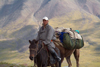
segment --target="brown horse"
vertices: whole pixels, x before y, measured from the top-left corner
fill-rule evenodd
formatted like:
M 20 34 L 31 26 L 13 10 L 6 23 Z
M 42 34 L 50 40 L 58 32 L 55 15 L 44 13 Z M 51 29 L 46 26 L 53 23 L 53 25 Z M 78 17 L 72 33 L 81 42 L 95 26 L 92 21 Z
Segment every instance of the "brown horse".
M 60 50 L 61 54 L 61 59 L 62 57 L 61 63 L 65 57 L 68 64 L 68 67 L 71 67 L 72 66 L 70 58 L 70 57 L 73 53 L 76 60 L 76 66 L 79 67 L 79 62 L 80 50 L 78 49 L 69 50 L 64 48 L 62 45 L 62 44 L 59 40 L 59 35 L 60 37 L 59 32 L 63 31 L 61 32 L 65 32 L 65 29 L 61 29 L 57 27 L 59 29 L 54 29 L 56 30 L 55 33 L 56 38 L 58 39 L 56 43 L 56 41 L 54 41 L 56 47 Z
M 58 45 L 59 43 L 55 41 L 54 42 L 55 46 L 60 50 L 61 54 L 61 63 L 64 59 L 65 56 L 67 63 L 68 61 L 68 67 L 71 67 L 72 66 L 71 62 L 70 57 L 72 54 L 73 53 L 76 60 L 77 67 L 79 67 L 79 62 L 80 50 L 78 49 L 68 50 L 63 47 L 64 46 Z
M 34 60 L 34 63 L 37 64 L 38 67 L 45 67 L 49 66 L 54 67 L 54 65 L 57 67 L 61 67 L 61 62 L 57 62 L 57 60 L 54 64 L 50 64 L 50 61 L 48 57 L 49 57 L 48 51 L 47 50 L 41 41 L 42 44 L 37 44 L 39 43 L 34 40 L 32 41 L 29 40 L 30 45 L 29 47 L 30 53 L 30 57 L 29 55 L 30 60 Z M 59 50 L 59 52 L 60 52 L 60 51 Z M 59 54 L 59 56 L 60 56 L 60 55 Z

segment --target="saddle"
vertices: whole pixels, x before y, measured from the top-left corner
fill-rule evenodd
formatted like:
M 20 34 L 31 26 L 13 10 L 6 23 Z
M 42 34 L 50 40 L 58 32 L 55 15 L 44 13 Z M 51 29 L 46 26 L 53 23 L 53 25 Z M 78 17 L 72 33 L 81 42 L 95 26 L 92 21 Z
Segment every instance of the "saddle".
M 47 47 L 44 48 L 47 50 L 48 56 L 49 57 L 48 60 L 48 64 L 55 64 L 56 63 L 56 59 L 49 51 Z M 54 49 L 57 53 L 59 55 L 60 55 L 60 51 L 56 46 Z
M 42 42 L 44 40 L 41 40 L 40 45 L 42 43 L 42 48 L 43 48 L 47 51 L 48 57 L 48 66 L 52 64 L 55 64 L 56 63 L 56 59 L 49 51 L 47 47 L 48 46 L 45 46 Z M 60 57 L 60 50 L 56 47 L 54 48 L 53 48 L 57 53 Z M 53 40 L 53 42 L 54 42 L 54 41 Z

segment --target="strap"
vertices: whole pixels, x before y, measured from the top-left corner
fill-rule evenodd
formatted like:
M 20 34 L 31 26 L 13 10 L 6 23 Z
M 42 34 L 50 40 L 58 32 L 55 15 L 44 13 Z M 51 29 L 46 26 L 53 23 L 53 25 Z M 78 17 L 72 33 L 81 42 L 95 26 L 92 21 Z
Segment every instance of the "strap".
M 76 43 L 75 34 L 73 30 L 70 30 L 73 32 L 74 36 L 74 42 L 75 46 L 74 49 L 76 47 Z
M 75 34 L 73 30 L 70 31 L 72 31 L 74 35 L 74 40 L 75 38 Z

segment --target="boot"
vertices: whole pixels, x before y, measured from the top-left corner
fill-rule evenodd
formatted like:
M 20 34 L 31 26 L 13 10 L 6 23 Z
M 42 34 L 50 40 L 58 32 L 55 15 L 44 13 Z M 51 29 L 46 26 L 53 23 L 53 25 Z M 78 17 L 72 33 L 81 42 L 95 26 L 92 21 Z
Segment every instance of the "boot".
M 59 57 L 55 51 L 51 54 L 57 59 L 58 62 L 61 61 L 61 58 Z

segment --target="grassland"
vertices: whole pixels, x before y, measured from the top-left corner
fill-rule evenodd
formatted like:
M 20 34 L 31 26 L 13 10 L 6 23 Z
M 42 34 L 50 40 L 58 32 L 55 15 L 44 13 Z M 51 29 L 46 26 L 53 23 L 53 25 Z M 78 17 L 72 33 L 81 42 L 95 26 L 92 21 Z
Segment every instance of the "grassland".
M 86 45 L 81 49 L 80 50 L 80 59 L 79 64 L 80 62 L 80 67 L 99 67 L 100 65 L 100 45 L 88 45 L 84 44 Z M 16 67 L 24 67 L 33 66 L 34 64 L 34 62 L 31 62 L 28 57 L 29 57 L 29 53 L 27 50 L 25 53 L 21 53 L 21 54 L 16 51 L 14 52 L 4 52 L 8 55 L 7 56 L 6 58 L 2 58 L 2 62 L 0 64 L 1 66 L 0 67 L 4 66 L 2 65 L 7 65 L 5 67 L 15 66 Z M 76 62 L 74 56 L 72 55 L 71 57 L 72 67 L 76 67 Z M 68 65 L 65 59 L 62 64 L 62 67 L 68 66 Z M 6 55 L 2 53 L 1 56 L 5 56 Z M 5 62 L 7 63 L 4 63 Z

